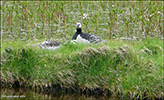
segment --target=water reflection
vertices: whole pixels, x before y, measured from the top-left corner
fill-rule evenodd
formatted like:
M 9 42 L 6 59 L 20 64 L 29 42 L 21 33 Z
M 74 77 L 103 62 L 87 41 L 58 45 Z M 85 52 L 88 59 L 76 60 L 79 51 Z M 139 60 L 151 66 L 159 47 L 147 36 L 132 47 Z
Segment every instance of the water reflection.
M 40 92 L 29 89 L 19 88 L 14 89 L 4 88 L 5 89 L 1 89 L 1 100 L 7 100 L 5 99 L 12 100 L 16 99 L 18 100 L 27 99 L 27 100 L 31 99 L 29 100 L 34 99 L 40 99 L 38 100 L 43 99 L 41 100 L 46 99 L 61 100 L 106 100 L 113 99 L 113 98 L 105 96 L 95 95 L 87 95 L 75 93 L 70 93 L 54 92 Z

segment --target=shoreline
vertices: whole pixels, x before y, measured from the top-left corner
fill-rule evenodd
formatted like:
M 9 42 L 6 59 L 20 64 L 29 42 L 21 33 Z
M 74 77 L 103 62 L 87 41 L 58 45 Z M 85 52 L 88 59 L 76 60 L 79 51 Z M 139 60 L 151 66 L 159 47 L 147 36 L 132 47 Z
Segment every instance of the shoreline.
M 1 84 L 2 87 L 10 87 L 12 88 L 14 84 L 16 87 L 25 87 L 42 91 L 50 91 L 49 89 L 56 91 L 74 92 L 88 94 L 112 95 L 113 97 L 120 96 L 127 97 L 131 99 L 153 98 L 162 99 L 164 94 L 163 91 L 162 78 L 162 69 L 163 67 L 161 62 L 163 62 L 161 54 L 163 54 L 162 40 L 151 40 L 148 39 L 144 41 L 138 41 L 129 43 L 125 41 L 110 41 L 110 44 L 90 45 L 84 45 L 80 44 L 74 45 L 70 44 L 55 51 L 40 50 L 34 47 L 20 46 L 14 47 L 5 47 L 2 55 Z M 17 45 L 21 45 L 19 42 Z

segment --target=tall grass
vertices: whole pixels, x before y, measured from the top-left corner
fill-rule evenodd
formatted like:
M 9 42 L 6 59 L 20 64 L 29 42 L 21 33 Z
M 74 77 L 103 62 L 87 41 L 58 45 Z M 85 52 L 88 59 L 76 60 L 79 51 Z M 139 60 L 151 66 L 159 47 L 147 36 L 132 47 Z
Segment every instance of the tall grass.
M 19 39 L 24 40 L 43 39 L 41 38 L 48 39 L 57 38 L 64 42 L 65 41 L 70 40 L 72 36 L 75 32 L 75 26 L 76 22 L 81 22 L 83 26 L 82 27 L 84 32 L 90 32 L 94 34 L 99 36 L 104 39 L 124 37 L 132 37 L 130 38 L 136 37 L 143 38 L 148 37 L 163 38 L 163 10 L 162 1 L 130 1 L 126 2 L 120 1 L 60 1 L 2 1 L 1 4 L 1 13 L 2 11 L 1 19 L 1 23 L 2 28 L 1 29 L 2 37 L 4 41 L 9 40 L 15 40 Z
M 162 41 L 157 39 L 145 39 L 147 40 L 130 42 L 123 40 L 115 40 L 109 41 L 105 44 L 91 45 L 76 44 L 78 45 L 70 44 L 65 45 L 55 51 L 49 51 L 38 48 L 32 45 L 20 46 L 23 44 L 18 42 L 12 45 L 1 48 L 4 50 L 2 53 L 1 82 L 3 87 L 7 86 L 11 87 L 15 85 L 21 87 L 30 87 L 35 89 L 37 88 L 43 90 L 56 89 L 55 92 L 60 90 L 65 91 L 77 91 L 85 93 L 96 93 L 106 95 L 119 96 L 128 97 L 132 99 L 136 98 L 162 98 L 164 89 L 162 81 L 163 81 L 163 49 L 164 49 Z M 8 42 L 6 45 L 12 44 Z

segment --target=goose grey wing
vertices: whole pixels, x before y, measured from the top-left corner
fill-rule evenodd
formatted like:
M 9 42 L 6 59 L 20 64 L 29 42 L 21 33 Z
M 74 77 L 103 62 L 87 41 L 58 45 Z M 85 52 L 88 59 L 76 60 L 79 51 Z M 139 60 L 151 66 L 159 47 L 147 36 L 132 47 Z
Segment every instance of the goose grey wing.
M 102 39 L 97 36 L 90 33 L 88 34 L 89 33 L 84 33 L 80 35 L 82 36 L 81 37 L 91 42 L 92 43 L 96 43 L 102 41 L 100 40 Z

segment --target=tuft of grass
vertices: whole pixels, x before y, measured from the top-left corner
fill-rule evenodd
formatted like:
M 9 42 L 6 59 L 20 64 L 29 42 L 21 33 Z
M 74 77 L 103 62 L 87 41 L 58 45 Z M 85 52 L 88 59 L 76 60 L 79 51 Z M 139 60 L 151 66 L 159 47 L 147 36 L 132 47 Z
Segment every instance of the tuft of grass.
M 13 45 L 8 45 L 9 43 L 3 46 L 2 58 L 1 77 L 2 86 L 4 87 L 8 86 L 9 87 L 17 86 L 15 87 L 30 87 L 34 89 L 48 90 L 51 89 L 66 91 L 70 90 L 75 91 L 75 90 L 84 93 L 96 93 L 104 95 L 121 96 L 128 97 L 132 99 L 155 98 L 162 98 L 163 94 L 164 88 L 162 84 L 163 78 L 163 52 L 164 48 L 161 40 L 157 39 L 145 39 L 141 41 L 131 41 L 131 42 L 124 40 L 112 40 L 108 41 L 104 44 L 92 45 L 76 44 L 68 44 L 54 51 L 50 51 L 38 48 L 32 44 L 31 45 L 27 43 L 26 45 L 22 46 L 23 43 L 13 43 Z M 19 45 L 21 46 L 14 46 Z

